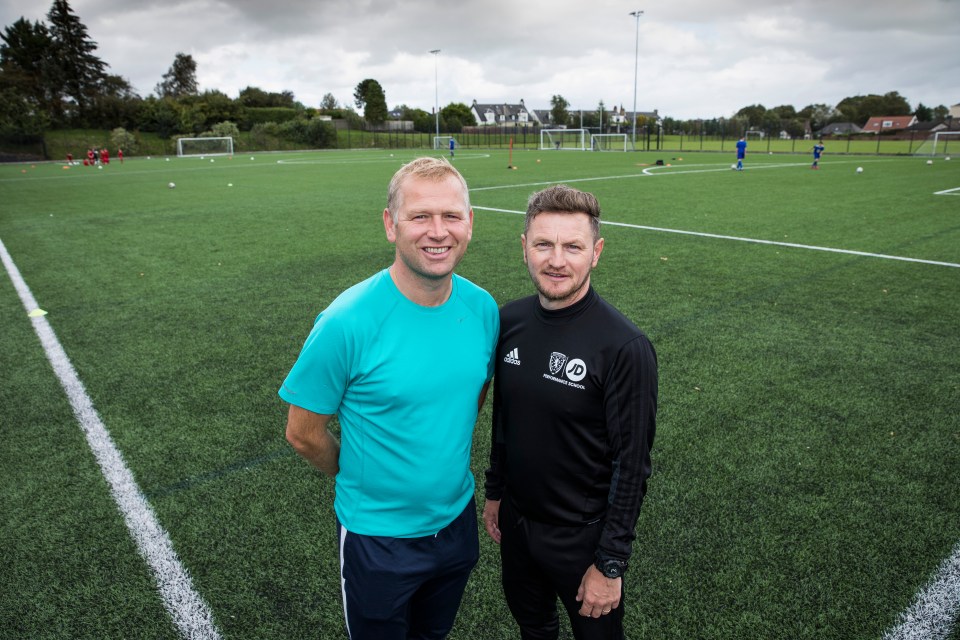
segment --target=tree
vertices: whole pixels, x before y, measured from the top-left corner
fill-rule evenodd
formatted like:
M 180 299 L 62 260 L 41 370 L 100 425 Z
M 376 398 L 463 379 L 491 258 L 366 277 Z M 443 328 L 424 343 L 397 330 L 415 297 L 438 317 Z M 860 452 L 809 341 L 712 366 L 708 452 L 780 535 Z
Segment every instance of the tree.
M 782 121 L 778 114 L 774 110 L 769 110 L 763 114 L 760 124 L 760 128 L 768 136 L 776 137 L 783 129 Z
M 257 87 L 249 86 L 239 92 L 238 102 L 246 107 L 257 108 L 295 108 L 297 105 L 293 92 L 288 90 L 281 92 L 267 92 Z
M 375 79 L 365 79 L 358 84 L 354 92 L 355 103 L 358 108 L 363 109 L 364 118 L 369 124 L 376 125 L 383 123 L 388 118 L 388 110 L 384 92 L 380 84 Z
M 117 127 L 131 128 L 136 126 L 142 102 L 140 97 L 126 79 L 118 75 L 107 74 L 101 84 L 101 89 L 94 97 L 88 111 L 87 122 L 89 126 L 107 129 Z
M 759 129 L 763 128 L 764 117 L 768 110 L 762 104 L 757 104 L 741 108 L 734 116 L 738 118 L 745 118 L 749 127 Z
M 53 113 L 54 96 L 49 78 L 49 65 L 52 54 L 52 40 L 46 26 L 40 22 L 32 23 L 22 18 L 12 25 L 8 26 L 0 36 L 3 42 L 0 46 L 0 91 L 5 95 L 0 112 L 0 117 L 9 122 L 22 122 L 23 114 L 43 114 L 43 121 L 49 124 L 49 118 Z
M 52 42 L 49 77 L 52 87 L 59 87 L 62 94 L 76 104 L 77 116 L 82 120 L 87 114 L 87 108 L 97 95 L 106 76 L 106 64 L 93 53 L 97 48 L 97 44 L 88 37 L 87 28 L 73 12 L 67 0 L 55 0 L 48 14 L 49 30 Z
M 925 106 L 922 102 L 917 105 L 914 114 L 918 121 L 925 122 L 929 122 L 933 121 L 933 110 L 929 107 Z
M 911 114 L 910 104 L 896 90 L 883 95 L 872 94 L 865 96 L 859 96 L 847 97 L 836 106 L 837 110 L 842 113 L 846 121 L 862 124 L 874 116 L 894 116 Z
M 775 113 L 782 119 L 792 119 L 797 117 L 797 113 L 795 108 L 791 105 L 783 105 L 774 107 L 769 110 Z
M 333 94 L 328 92 L 323 97 L 320 104 L 320 110 L 327 111 L 334 110 L 338 108 L 338 104 L 336 99 Z
M 210 90 L 196 96 L 189 96 L 180 100 L 180 115 L 179 132 L 199 135 L 216 123 L 224 121 L 238 121 L 243 107 L 222 92 L 215 90 Z
M 810 119 L 811 125 L 812 131 L 818 131 L 830 123 L 836 121 L 837 117 L 842 117 L 841 113 L 829 105 L 820 103 L 808 105 L 796 114 L 800 118 Z
M 173 98 L 158 98 L 150 95 L 143 103 L 139 120 L 139 128 L 145 131 L 155 132 L 163 139 L 167 139 L 179 130 L 180 118 L 180 107 Z
M 943 122 L 948 118 L 949 114 L 949 110 L 946 106 L 941 104 L 936 107 L 932 109 L 932 121 L 937 122 Z
M 163 76 L 161 82 L 157 84 L 155 91 L 158 97 L 163 98 L 169 97 L 177 99 L 187 96 L 196 96 L 199 92 L 196 77 L 197 64 L 190 54 L 177 53 L 170 69 Z
M 435 120 L 433 115 L 422 109 L 416 108 L 411 108 L 404 104 L 398 107 L 400 114 L 400 119 L 413 122 L 414 131 L 428 133 L 435 131 Z
M 451 103 L 440 110 L 440 116 L 443 130 L 450 133 L 460 132 L 464 126 L 476 126 L 477 122 L 470 107 L 463 103 Z
M 568 124 L 569 118 L 569 114 L 568 109 L 570 105 L 568 101 L 558 94 L 551 97 L 551 119 L 554 126 L 559 126 Z

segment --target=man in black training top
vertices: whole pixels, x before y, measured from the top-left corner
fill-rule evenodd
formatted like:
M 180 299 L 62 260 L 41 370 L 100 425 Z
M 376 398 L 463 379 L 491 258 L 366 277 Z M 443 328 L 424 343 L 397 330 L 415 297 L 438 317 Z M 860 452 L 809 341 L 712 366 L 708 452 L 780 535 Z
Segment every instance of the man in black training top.
M 486 531 L 501 547 L 503 592 L 524 639 L 559 637 L 558 597 L 567 610 L 576 639 L 623 639 L 623 576 L 628 566 L 639 512 L 651 471 L 650 452 L 654 438 L 657 395 L 657 355 L 645 334 L 590 287 L 590 272 L 597 264 L 605 242 L 600 236 L 600 208 L 594 195 L 560 185 L 535 193 L 529 200 L 522 241 L 524 259 L 538 294 L 506 304 L 501 310 L 501 331 L 495 355 L 493 434 L 483 517 Z

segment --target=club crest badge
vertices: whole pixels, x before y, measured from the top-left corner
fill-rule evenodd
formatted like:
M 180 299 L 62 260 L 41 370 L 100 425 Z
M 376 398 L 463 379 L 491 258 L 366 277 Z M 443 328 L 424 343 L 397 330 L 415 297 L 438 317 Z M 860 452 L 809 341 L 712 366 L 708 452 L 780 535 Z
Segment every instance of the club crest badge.
M 552 375 L 557 375 L 564 367 L 567 360 L 567 356 L 558 352 L 552 352 L 550 356 L 549 365 L 549 369 Z

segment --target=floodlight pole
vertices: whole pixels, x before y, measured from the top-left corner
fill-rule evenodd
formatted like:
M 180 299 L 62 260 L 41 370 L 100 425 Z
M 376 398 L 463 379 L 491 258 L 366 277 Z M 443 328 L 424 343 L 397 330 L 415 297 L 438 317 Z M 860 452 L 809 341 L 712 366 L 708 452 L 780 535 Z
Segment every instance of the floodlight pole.
M 634 97 L 633 104 L 633 112 L 632 117 L 633 121 L 632 132 L 632 143 L 635 152 L 636 150 L 636 134 L 637 112 L 637 88 L 638 66 L 639 23 L 640 17 L 645 13 L 641 10 L 635 10 L 628 15 L 634 16 L 636 20 L 635 57 Z
M 437 62 L 440 49 L 436 49 L 429 52 L 435 56 L 435 110 L 436 136 L 439 137 L 439 119 L 438 96 L 438 79 L 437 70 L 438 62 Z

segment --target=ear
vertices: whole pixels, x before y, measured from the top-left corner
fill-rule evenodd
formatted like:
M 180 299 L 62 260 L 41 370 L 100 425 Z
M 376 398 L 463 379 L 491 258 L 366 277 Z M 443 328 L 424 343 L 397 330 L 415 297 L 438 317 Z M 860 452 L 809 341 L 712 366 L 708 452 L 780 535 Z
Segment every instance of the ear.
M 597 265 L 604 246 L 604 239 L 600 238 L 594 245 L 594 254 L 591 268 L 595 268 Z
M 526 247 L 526 239 L 525 234 L 521 234 L 520 239 L 523 258 L 524 263 L 527 264 Z
M 396 242 L 396 226 L 393 222 L 392 216 L 389 210 L 385 208 L 383 212 L 383 222 L 386 235 L 389 242 L 394 243 Z

